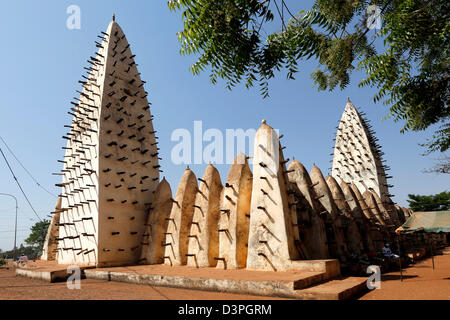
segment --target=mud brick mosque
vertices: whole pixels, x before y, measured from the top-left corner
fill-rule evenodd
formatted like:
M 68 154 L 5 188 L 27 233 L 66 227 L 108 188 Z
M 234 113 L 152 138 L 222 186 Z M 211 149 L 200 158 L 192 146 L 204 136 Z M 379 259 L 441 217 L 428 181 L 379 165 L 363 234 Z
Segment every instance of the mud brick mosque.
M 344 265 L 351 256 L 379 250 L 411 213 L 409 209 L 399 207 L 392 201 L 382 152 L 368 120 L 348 101 L 337 129 L 331 176 L 324 177 L 320 169 L 314 165 L 310 172 L 298 161 L 284 158 L 279 135 L 263 120 L 254 140 L 253 168 L 249 167 L 247 155 L 238 153 L 225 181 L 213 165 L 208 165 L 202 177 L 198 177 L 187 167 L 178 186 L 170 186 L 166 180 L 160 178 L 159 148 L 148 96 L 124 32 L 113 18 L 106 32 L 102 32 L 96 44 L 97 54 L 88 60 L 89 64 L 80 82 L 83 88 L 73 100 L 69 113 L 73 118 L 63 139 L 66 144 L 61 173 L 60 194 L 47 235 L 42 260 L 55 260 L 60 264 L 101 267 L 135 265 L 188 266 L 198 268 L 240 269 L 274 271 L 302 270 L 310 267 L 312 262 L 337 260 Z

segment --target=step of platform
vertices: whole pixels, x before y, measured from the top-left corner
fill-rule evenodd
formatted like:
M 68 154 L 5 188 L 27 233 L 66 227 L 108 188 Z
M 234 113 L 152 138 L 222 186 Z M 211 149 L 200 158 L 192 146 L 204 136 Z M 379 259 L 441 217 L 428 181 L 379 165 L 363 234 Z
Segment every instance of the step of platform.
M 297 299 L 314 300 L 346 300 L 351 298 L 368 290 L 366 282 L 368 278 L 360 277 L 348 277 L 346 278 L 331 280 L 321 284 L 315 285 L 311 287 L 295 291 Z
M 30 262 L 23 266 L 17 267 L 15 271 L 16 275 L 26 277 L 33 279 L 41 280 L 52 283 L 66 281 L 73 272 L 68 272 L 69 265 L 61 265 L 54 262 L 42 261 L 37 261 L 35 262 Z M 79 266 L 81 273 L 82 279 L 84 276 L 84 270 L 94 267 L 83 266 Z

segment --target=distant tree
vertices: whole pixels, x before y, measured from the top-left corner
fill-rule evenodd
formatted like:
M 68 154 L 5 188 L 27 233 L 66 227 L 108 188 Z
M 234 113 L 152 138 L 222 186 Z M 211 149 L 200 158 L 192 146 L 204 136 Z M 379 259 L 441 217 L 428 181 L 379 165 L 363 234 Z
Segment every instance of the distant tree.
M 31 227 L 31 233 L 27 239 L 25 239 L 25 242 L 35 248 L 37 252 L 41 252 L 44 245 L 45 239 L 50 222 L 49 220 L 44 220 L 38 222 Z
M 411 210 L 416 212 L 431 211 L 443 211 L 450 210 L 450 192 L 445 191 L 438 194 L 426 196 L 422 195 L 417 195 L 409 194 L 408 196 L 410 200 L 407 200 L 409 204 Z
M 25 246 L 22 244 L 15 250 L 11 250 L 0 253 L 0 258 L 8 259 L 15 258 L 16 258 L 22 255 L 22 254 L 26 256 L 30 259 L 35 259 L 39 257 L 42 253 L 42 249 L 40 249 L 36 246 Z
M 405 123 L 402 132 L 424 130 L 435 124 L 441 125 L 430 140 L 423 144 L 428 153 L 447 150 L 450 146 L 450 109 L 448 105 L 450 98 L 449 72 L 450 32 L 450 0 L 315 0 L 311 9 L 297 13 L 289 9 L 284 0 L 170 0 L 168 4 L 171 11 L 182 10 L 183 29 L 178 35 L 183 55 L 195 55 L 199 58 L 189 69 L 196 75 L 206 70 L 210 73 L 210 81 L 214 84 L 220 79 L 224 79 L 229 89 L 242 82 L 248 87 L 258 84 L 264 97 L 268 96 L 269 81 L 279 71 L 285 68 L 288 79 L 293 79 L 303 61 L 313 59 L 318 62 L 318 68 L 310 75 L 319 90 L 332 90 L 336 88 L 345 88 L 350 82 L 351 73 L 360 68 L 367 76 L 358 85 L 378 88 L 373 100 L 391 106 L 387 116 Z M 267 34 L 264 27 L 277 17 L 280 31 Z M 374 44 L 375 39 L 382 43 L 376 51 Z M 373 38 L 369 30 L 374 30 Z

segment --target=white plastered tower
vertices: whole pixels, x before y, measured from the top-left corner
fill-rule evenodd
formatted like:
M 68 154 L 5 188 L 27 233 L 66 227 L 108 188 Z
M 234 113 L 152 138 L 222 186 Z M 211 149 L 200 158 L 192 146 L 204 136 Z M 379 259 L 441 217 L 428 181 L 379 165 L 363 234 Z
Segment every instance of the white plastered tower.
M 95 57 L 90 57 L 87 75 L 80 81 L 82 88 L 69 113 L 73 116 L 72 124 L 68 125 L 69 131 L 64 137 L 67 141 L 63 162 L 61 193 L 62 202 L 60 215 L 57 262 L 61 264 L 70 264 L 104 266 L 134 264 L 139 260 L 142 236 L 148 213 L 152 210 L 153 194 L 159 182 L 159 161 L 157 144 L 147 94 L 128 42 L 122 30 L 113 17 L 106 33 L 102 32 L 96 44 L 98 51 Z
M 349 100 L 346 106 L 339 124 L 335 141 L 332 175 L 338 182 L 343 181 L 349 183 L 353 182 L 362 193 L 366 190 L 373 190 L 382 199 L 383 203 L 389 201 L 389 194 L 386 174 L 385 173 L 386 166 L 384 166 L 382 158 L 382 153 L 373 132 L 368 123 Z

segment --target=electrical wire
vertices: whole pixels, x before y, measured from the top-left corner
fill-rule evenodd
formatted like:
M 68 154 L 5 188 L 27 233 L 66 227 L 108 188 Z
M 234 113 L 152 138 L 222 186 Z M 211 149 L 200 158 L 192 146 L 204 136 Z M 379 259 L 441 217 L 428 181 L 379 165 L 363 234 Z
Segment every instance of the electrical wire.
M 58 196 L 49 191 L 41 185 L 27 169 L 16 156 L 12 150 L 9 147 L 0 134 L 0 138 L 8 150 L 13 156 L 20 165 L 30 177 L 37 185 L 39 187 L 45 191 L 49 194 L 55 197 L 57 197 Z
M 23 195 L 31 208 L 38 219 L 42 222 L 42 220 L 35 210 L 28 198 L 19 182 L 12 169 L 2 149 L 0 147 L 0 152 L 2 155 L 13 177 L 20 189 Z

